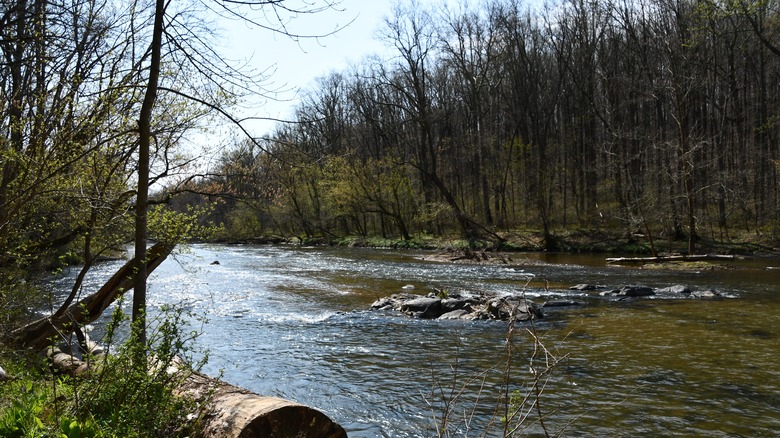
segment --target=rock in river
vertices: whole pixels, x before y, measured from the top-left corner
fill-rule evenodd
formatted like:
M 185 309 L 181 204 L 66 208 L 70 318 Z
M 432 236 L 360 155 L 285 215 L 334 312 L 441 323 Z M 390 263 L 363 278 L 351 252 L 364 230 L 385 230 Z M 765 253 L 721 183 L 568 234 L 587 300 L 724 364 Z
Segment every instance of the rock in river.
M 400 312 L 413 317 L 433 319 L 452 319 L 483 320 L 487 319 L 500 320 L 507 320 L 513 317 L 520 321 L 544 317 L 539 306 L 521 296 L 504 296 L 500 297 L 483 294 L 465 297 L 452 297 L 441 299 L 435 293 L 425 296 L 406 293 L 400 293 L 377 300 L 371 306 L 371 310 L 390 310 Z
M 629 297 L 638 297 L 654 295 L 655 293 L 653 289 L 649 287 L 643 286 L 624 286 L 617 294 L 617 295 Z
M 718 291 L 711 289 L 707 290 L 697 291 L 691 292 L 690 297 L 692 298 L 696 298 L 700 299 L 705 298 L 716 298 L 721 296 L 721 295 Z
M 656 293 L 661 294 L 688 294 L 692 292 L 688 287 L 681 285 L 675 285 L 667 287 L 658 289 L 657 288 Z

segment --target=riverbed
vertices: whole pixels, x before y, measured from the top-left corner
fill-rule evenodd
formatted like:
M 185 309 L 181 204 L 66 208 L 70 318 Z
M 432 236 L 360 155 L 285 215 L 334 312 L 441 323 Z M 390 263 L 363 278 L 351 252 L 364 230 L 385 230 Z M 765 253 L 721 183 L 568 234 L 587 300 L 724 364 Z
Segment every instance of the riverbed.
M 603 255 L 514 254 L 508 264 L 461 264 L 432 261 L 428 252 L 286 246 L 223 245 L 192 245 L 157 268 L 149 282 L 150 315 L 172 303 L 207 319 L 205 323 L 192 319 L 193 328 L 201 332 L 194 345 L 209 353 L 205 372 L 256 392 L 290 399 L 319 409 L 343 426 L 351 437 L 429 437 L 445 430 L 453 436 L 503 436 L 506 427 L 515 427 L 532 437 L 562 431 L 564 436 L 680 436 L 745 437 L 774 436 L 780 428 L 780 273 L 778 260 L 758 259 L 736 262 L 721 270 L 644 270 L 633 267 L 608 266 Z M 401 291 L 406 286 L 423 295 L 435 289 L 451 294 L 468 293 L 524 294 L 537 303 L 553 300 L 577 301 L 577 306 L 545 309 L 545 319 L 510 327 L 501 321 L 441 321 L 414 319 L 402 315 L 367 310 L 377 298 Z M 695 290 L 715 289 L 722 294 L 718 299 L 701 300 L 678 294 L 639 298 L 599 297 L 597 293 L 568 289 L 583 282 L 613 288 L 629 285 L 660 287 L 681 284 Z M 121 262 L 101 264 L 86 284 L 86 291 L 99 285 Z M 507 407 L 519 407 L 526 420 L 505 422 Z M 65 289 L 73 270 L 57 281 Z M 99 322 L 92 330 L 99 337 Z

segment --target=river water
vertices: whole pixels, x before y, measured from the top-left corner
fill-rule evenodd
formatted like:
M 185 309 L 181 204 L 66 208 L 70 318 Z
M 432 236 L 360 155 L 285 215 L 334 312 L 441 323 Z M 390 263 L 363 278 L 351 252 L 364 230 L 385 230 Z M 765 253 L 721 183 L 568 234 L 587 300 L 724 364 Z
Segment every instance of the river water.
M 259 393 L 286 398 L 317 408 L 342 425 L 352 437 L 405 437 L 454 436 L 503 436 L 506 425 L 532 437 L 561 432 L 565 436 L 686 436 L 739 437 L 778 436 L 780 429 L 780 270 L 772 269 L 779 260 L 752 260 L 733 264 L 734 269 L 711 271 L 656 271 L 606 265 L 602 255 L 516 254 L 510 264 L 493 266 L 440 263 L 424 259 L 430 254 L 420 252 L 320 247 L 192 245 L 187 252 L 166 261 L 149 280 L 150 315 L 166 304 L 178 304 L 209 321 L 191 323 L 202 333 L 194 346 L 210 353 L 204 372 Z M 536 324 L 518 323 L 509 338 L 507 323 L 422 320 L 368 310 L 374 299 L 401 291 L 404 285 L 415 285 L 415 293 L 426 293 L 435 287 L 451 293 L 468 292 L 524 293 L 538 303 L 554 299 L 577 300 L 580 306 L 548 309 Z M 698 300 L 672 295 L 620 300 L 567 289 L 578 282 L 618 288 L 626 284 L 659 287 L 682 284 L 694 289 L 717 289 L 724 299 Z M 102 264 L 88 281 L 87 290 L 101 283 L 121 262 Z M 506 422 L 506 407 L 515 408 L 528 418 Z M 540 395 L 523 402 L 522 396 L 535 394 L 534 381 Z M 74 272 L 58 280 L 64 289 Z M 514 396 L 509 403 L 503 395 L 507 386 Z

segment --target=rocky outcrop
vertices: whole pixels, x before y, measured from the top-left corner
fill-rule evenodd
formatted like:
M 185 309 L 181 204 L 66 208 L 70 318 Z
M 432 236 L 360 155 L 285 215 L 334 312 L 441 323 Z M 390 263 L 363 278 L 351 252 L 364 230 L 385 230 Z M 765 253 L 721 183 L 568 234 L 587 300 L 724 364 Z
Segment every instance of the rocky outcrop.
M 655 291 L 652 288 L 644 286 L 625 286 L 618 291 L 617 295 L 621 296 L 632 297 L 639 297 L 655 295 Z
M 405 292 L 379 299 L 372 304 L 371 310 L 380 311 L 393 311 L 402 313 L 412 317 L 431 319 L 454 320 L 508 320 L 514 317 L 517 321 L 522 321 L 544 317 L 540 306 L 518 295 L 506 296 L 495 296 L 484 294 L 463 296 L 459 295 L 445 295 L 433 293 L 424 296 Z

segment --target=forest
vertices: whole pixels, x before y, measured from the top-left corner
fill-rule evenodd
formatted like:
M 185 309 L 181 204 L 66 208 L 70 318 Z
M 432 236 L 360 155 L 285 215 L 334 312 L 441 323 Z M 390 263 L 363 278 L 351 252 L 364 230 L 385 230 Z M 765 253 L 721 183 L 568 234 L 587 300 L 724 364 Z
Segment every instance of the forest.
M 236 241 L 267 238 L 312 242 L 376 237 L 406 244 L 422 237 L 458 238 L 471 247 L 505 244 L 511 236 L 538 235 L 542 250 L 562 250 L 558 236 L 572 230 L 640 239 L 652 254 L 679 242 L 692 255 L 703 240 L 774 245 L 780 235 L 778 183 L 780 108 L 780 3 L 776 0 L 563 0 L 542 4 L 512 0 L 421 5 L 414 1 L 397 3 L 377 32 L 391 55 L 371 56 L 346 70 L 331 72 L 306 91 L 290 117 L 266 134 L 252 132 L 238 108 L 255 95 L 269 96 L 267 71 L 246 69 L 222 56 L 215 18 L 240 21 L 245 26 L 295 39 L 324 37 L 338 29 L 311 34 L 295 28 L 289 18 L 338 9 L 339 2 L 298 0 L 208 1 L 14 0 L 0 3 L 0 357 L 26 358 L 12 363 L 15 385 L 0 385 L 0 435 L 19 436 L 43 429 L 77 437 L 76 428 L 100 427 L 105 436 L 166 436 L 184 412 L 166 398 L 177 385 L 164 373 L 148 375 L 146 354 L 175 359 L 184 347 L 178 316 L 146 339 L 146 277 L 180 242 L 209 239 Z M 131 288 L 133 331 L 110 376 L 103 372 L 93 384 L 68 386 L 48 373 L 26 377 L 41 362 L 36 355 L 54 340 L 69 339 Z M 84 289 L 84 278 L 101 261 L 125 256 L 131 259 L 98 292 Z M 56 299 L 40 276 L 78 265 L 78 272 L 67 296 Z M 220 149 L 222 128 L 234 131 L 233 143 Z M 105 406 L 136 410 L 105 413 Z M 114 396 L 132 397 L 133 403 L 118 403 Z
M 515 0 L 496 0 L 471 6 L 422 8 L 414 4 L 399 4 L 378 32 L 392 56 L 368 58 L 349 69 L 323 76 L 295 109 L 292 123 L 281 124 L 267 137 L 242 141 L 222 155 L 211 176 L 192 180 L 190 191 L 224 195 L 201 198 L 218 201 L 212 216 L 233 238 L 277 234 L 308 239 L 359 235 L 409 240 L 418 235 L 459 235 L 465 238 L 499 241 L 511 230 L 534 230 L 543 235 L 547 249 L 556 249 L 555 233 L 569 229 L 615 232 L 624 236 L 640 235 L 653 252 L 665 241 L 681 241 L 692 254 L 700 238 L 722 241 L 748 238 L 772 243 L 778 235 L 778 76 L 780 64 L 780 17 L 777 2 L 668 0 L 604 1 L 568 0 L 537 8 Z

